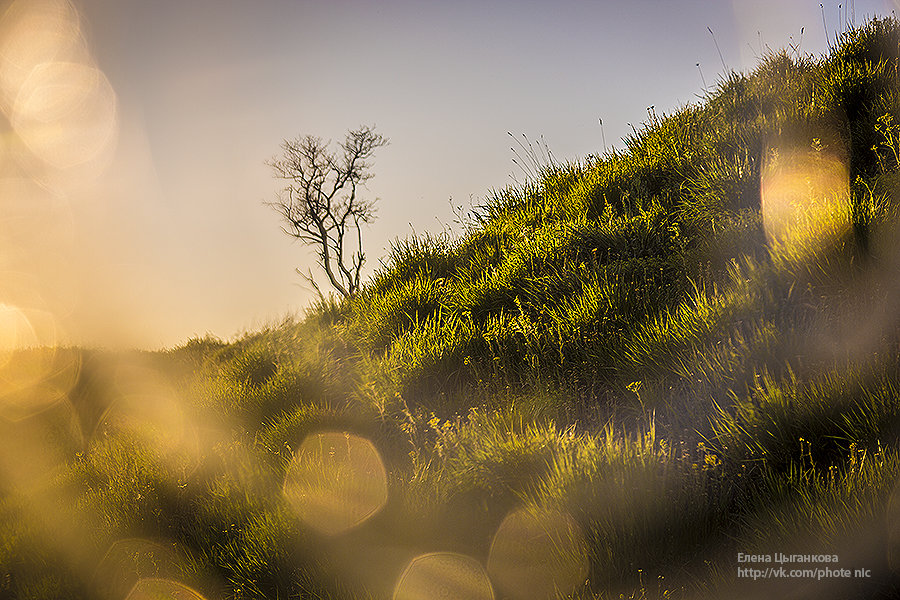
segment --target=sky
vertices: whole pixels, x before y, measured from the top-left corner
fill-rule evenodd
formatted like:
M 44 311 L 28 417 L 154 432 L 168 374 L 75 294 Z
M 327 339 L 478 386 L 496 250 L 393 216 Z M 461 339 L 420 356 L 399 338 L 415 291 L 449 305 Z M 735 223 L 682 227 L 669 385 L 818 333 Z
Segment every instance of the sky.
M 450 205 L 467 207 L 524 176 L 513 161 L 509 133 L 545 141 L 557 161 L 570 161 L 624 146 L 621 139 L 648 119 L 648 106 L 660 115 L 697 101 L 728 70 L 750 71 L 764 51 L 798 44 L 801 51 L 820 56 L 848 20 L 892 13 L 895 0 L 857 0 L 849 6 L 800 0 L 439 1 L 289 0 L 19 0 L 7 4 L 0 23 L 0 347 L 36 343 L 155 349 L 177 346 L 196 336 L 212 335 L 226 340 L 303 311 L 316 296 L 294 269 L 316 268 L 315 255 L 281 231 L 277 214 L 264 204 L 275 199 L 279 186 L 266 162 L 277 155 L 283 140 L 309 134 L 337 141 L 359 125 L 374 125 L 391 143 L 377 151 L 366 198 L 377 199 L 378 219 L 364 231 L 369 276 L 395 240 L 422 232 L 460 231 Z

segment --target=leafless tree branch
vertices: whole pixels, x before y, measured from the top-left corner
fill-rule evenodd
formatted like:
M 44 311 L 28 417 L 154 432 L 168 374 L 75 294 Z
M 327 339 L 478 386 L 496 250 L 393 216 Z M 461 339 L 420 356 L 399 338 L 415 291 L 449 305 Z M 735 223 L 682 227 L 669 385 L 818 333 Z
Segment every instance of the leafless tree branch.
M 360 286 L 360 273 L 366 258 L 362 249 L 362 235 L 361 224 L 373 222 L 375 215 L 374 201 L 362 199 L 357 192 L 373 175 L 371 171 L 371 159 L 378 148 L 386 145 L 390 142 L 369 126 L 362 126 L 358 129 L 349 131 L 337 154 L 320 138 L 308 135 L 282 142 L 282 155 L 266 162 L 272 169 L 275 177 L 285 181 L 285 187 L 278 193 L 276 201 L 268 203 L 282 218 L 282 231 L 316 249 L 320 264 L 333 288 L 345 297 L 353 295 Z M 348 251 L 344 240 L 356 234 L 356 251 Z M 312 281 L 311 274 L 301 273 L 307 280 Z

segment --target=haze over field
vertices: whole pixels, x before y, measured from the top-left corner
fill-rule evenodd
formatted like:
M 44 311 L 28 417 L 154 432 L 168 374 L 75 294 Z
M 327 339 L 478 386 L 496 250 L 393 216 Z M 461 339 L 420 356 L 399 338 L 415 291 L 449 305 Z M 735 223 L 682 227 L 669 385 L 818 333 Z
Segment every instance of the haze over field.
M 829 30 L 826 6 L 819 15 L 831 41 L 827 54 L 805 54 L 808 38 L 769 53 L 757 28 L 758 62 L 743 72 L 729 71 L 741 48 L 721 45 L 747 36 L 720 23 L 692 37 L 672 29 L 694 25 L 671 11 L 669 28 L 639 29 L 654 38 L 602 38 L 632 20 L 588 22 L 601 9 L 562 4 L 565 16 L 524 6 L 491 20 L 483 8 L 462 7 L 464 15 L 411 5 L 327 14 L 295 4 L 260 14 L 234 6 L 167 20 L 137 4 L 102 11 L 53 0 L 30 0 L 0 13 L 0 110 L 8 124 L 0 143 L 0 466 L 0 597 L 14 599 L 267 598 L 465 598 L 662 600 L 745 597 L 831 599 L 900 597 L 900 23 L 893 15 Z M 368 204 L 335 199 L 330 182 L 366 182 L 371 150 L 378 152 L 371 192 L 384 198 L 368 252 L 411 224 L 423 232 L 394 242 L 380 270 L 363 285 L 344 263 L 334 284 L 344 295 L 311 303 L 304 316 L 258 326 L 227 341 L 204 335 L 159 351 L 107 350 L 65 343 L 153 344 L 207 330 L 216 333 L 309 301 L 309 294 L 282 298 L 263 283 L 268 270 L 288 287 L 303 253 L 278 233 L 278 216 L 263 205 L 278 187 L 262 160 L 279 152 L 279 138 L 308 132 L 339 137 L 349 130 L 339 158 L 331 158 L 314 137 L 284 144 L 284 157 L 268 163 L 292 188 L 279 197 L 282 218 L 308 240 L 338 230 L 333 252 L 344 250 L 341 223 L 369 216 Z M 707 37 L 727 74 L 715 80 L 695 62 L 681 90 L 710 86 L 701 99 L 687 104 L 671 89 L 666 104 L 628 96 L 661 86 L 665 52 L 675 34 L 698 43 Z M 443 234 L 437 198 L 502 171 L 519 181 L 486 194 L 450 235 Z M 597 156 L 597 115 L 612 143 L 621 119 L 636 126 L 616 150 Z M 613 92 L 631 101 L 629 112 L 579 115 Z M 763 7 L 740 5 L 727 22 L 748 28 Z M 505 148 L 505 167 L 493 167 L 489 146 L 497 123 Z M 528 145 L 545 138 L 556 160 Z M 355 43 L 329 43 L 328 32 L 338 30 Z M 560 130 L 561 143 L 532 129 Z M 370 123 L 394 138 L 387 148 Z M 347 72 L 358 87 L 337 86 Z
M 264 162 L 278 152 L 282 139 L 308 133 L 339 140 L 348 128 L 372 123 L 393 142 L 377 154 L 369 193 L 379 201 L 379 217 L 366 236 L 370 273 L 395 237 L 454 226 L 450 203 L 462 207 L 509 183 L 515 173 L 507 132 L 544 138 L 558 160 L 571 160 L 611 148 L 648 118 L 647 107 L 662 115 L 695 100 L 728 69 L 748 70 L 766 49 L 800 44 L 800 51 L 821 54 L 843 21 L 890 13 L 895 6 L 888 0 L 852 2 L 853 14 L 830 1 L 822 13 L 818 2 L 763 0 L 664 2 L 319 2 L 179 2 L 20 0 L 11 4 L 0 27 L 3 111 L 8 122 L 0 168 L 0 247 L 6 283 L 0 291 L 10 344 L 58 342 L 160 348 L 208 333 L 226 338 L 304 307 L 313 298 L 293 269 L 314 266 L 314 256 L 279 232 L 277 216 L 263 206 L 278 188 Z

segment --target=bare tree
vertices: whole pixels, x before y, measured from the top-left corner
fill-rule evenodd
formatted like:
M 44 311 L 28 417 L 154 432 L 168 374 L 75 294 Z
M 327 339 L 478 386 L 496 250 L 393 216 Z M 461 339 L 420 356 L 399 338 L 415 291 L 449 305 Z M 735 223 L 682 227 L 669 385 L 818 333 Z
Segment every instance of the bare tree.
M 360 286 L 360 273 L 365 260 L 362 242 L 361 224 L 374 221 L 374 201 L 362 199 L 359 194 L 366 181 L 372 177 L 370 160 L 377 148 L 387 145 L 389 141 L 368 125 L 348 132 L 344 142 L 339 145 L 340 153 L 333 152 L 319 137 L 308 135 L 282 142 L 282 156 L 271 159 L 267 164 L 273 169 L 275 177 L 287 182 L 276 201 L 268 204 L 282 216 L 284 232 L 314 247 L 317 251 L 320 264 L 333 287 L 344 297 L 352 296 Z M 321 295 L 311 271 L 305 273 L 298 269 L 298 273 L 308 280 Z

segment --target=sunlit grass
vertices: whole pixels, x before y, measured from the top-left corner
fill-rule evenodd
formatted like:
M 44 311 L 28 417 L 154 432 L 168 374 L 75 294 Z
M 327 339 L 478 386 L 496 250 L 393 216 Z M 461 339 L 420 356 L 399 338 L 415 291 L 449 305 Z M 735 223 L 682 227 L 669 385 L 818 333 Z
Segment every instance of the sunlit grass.
M 869 582 L 888 598 L 897 588 L 897 505 L 900 337 L 897 318 L 899 106 L 897 22 L 886 19 L 845 34 L 832 55 L 818 59 L 785 52 L 767 54 L 753 73 L 725 75 L 701 102 L 648 120 L 619 150 L 573 162 L 537 161 L 519 184 L 493 192 L 470 214 L 461 237 L 423 235 L 396 242 L 373 280 L 350 299 L 322 299 L 305 314 L 231 340 L 195 339 L 169 352 L 124 355 L 36 346 L 3 355 L 0 377 L 0 596 L 13 598 L 96 597 L 98 590 L 176 590 L 209 598 L 350 597 L 415 597 L 454 589 L 478 597 L 676 598 L 754 592 L 734 577 L 736 551 L 815 551 L 851 543 L 878 574 Z M 12 308 L 2 315 L 10 340 L 26 324 Z M 873 587 L 847 592 L 865 597 Z

